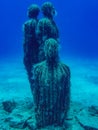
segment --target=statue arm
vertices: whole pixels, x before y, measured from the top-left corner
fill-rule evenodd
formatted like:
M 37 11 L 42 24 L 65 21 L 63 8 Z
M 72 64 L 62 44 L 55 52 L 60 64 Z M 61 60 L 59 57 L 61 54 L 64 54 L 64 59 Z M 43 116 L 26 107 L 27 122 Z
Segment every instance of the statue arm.
M 39 44 L 40 44 L 40 43 L 42 40 L 43 32 L 41 22 L 39 22 L 36 28 L 36 37 Z
M 32 70 L 33 70 L 32 73 L 33 73 L 32 80 L 31 90 L 33 95 L 35 105 L 37 105 L 39 101 L 40 88 L 39 83 L 39 67 L 35 66 Z
M 65 90 L 65 96 L 66 94 L 65 105 L 66 109 L 69 110 L 70 106 L 70 90 L 71 84 L 70 79 L 71 75 L 69 67 L 66 66 L 65 70 L 66 70 L 67 77 L 65 79 L 65 84 L 64 82 L 65 88 L 64 86 Z
M 27 46 L 27 32 L 28 26 L 27 28 L 27 23 L 24 23 L 23 26 L 24 37 L 23 38 L 23 46 L 24 52 L 27 52 L 27 48 L 26 50 Z

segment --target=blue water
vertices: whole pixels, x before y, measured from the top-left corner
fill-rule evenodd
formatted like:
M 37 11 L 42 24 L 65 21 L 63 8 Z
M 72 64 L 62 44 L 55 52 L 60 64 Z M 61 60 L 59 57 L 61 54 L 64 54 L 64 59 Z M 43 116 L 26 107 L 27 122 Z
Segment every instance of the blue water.
M 48 0 L 53 3 L 55 8 L 57 12 L 57 16 L 54 19 L 58 27 L 60 34 L 60 59 L 66 64 L 70 67 L 71 73 L 71 100 L 74 104 L 75 102 L 81 103 L 85 106 L 92 106 L 90 105 L 98 106 L 98 0 Z M 19 104 L 22 100 L 24 104 L 29 97 L 32 102 L 32 95 L 26 71 L 23 64 L 23 31 L 22 27 L 24 22 L 28 20 L 27 13 L 27 9 L 32 3 L 36 3 L 40 6 L 47 0 L 1 0 L 0 3 L 0 117 L 0 130 L 4 128 L 7 130 L 9 129 L 5 121 L 5 120 L 11 119 L 9 115 L 3 111 L 1 105 L 3 101 L 10 100 L 14 100 L 19 102 Z M 39 19 L 43 16 L 40 14 Z M 22 113 L 20 110 L 20 114 Z M 17 109 L 16 112 L 17 114 Z M 27 112 L 29 111 L 24 111 Z
M 60 35 L 60 45 L 61 43 L 60 54 L 61 60 L 69 66 L 71 70 L 71 81 L 72 87 L 71 91 L 72 95 L 72 100 L 75 101 L 79 101 L 83 102 L 84 100 L 87 101 L 87 104 L 94 103 L 95 105 L 98 98 L 97 94 L 98 92 L 98 68 L 97 70 L 98 62 L 98 1 L 96 0 L 73 0 L 65 1 L 57 0 L 59 1 L 51 0 L 50 0 L 54 5 L 58 15 L 54 18 L 55 21 L 59 29 Z M 27 77 L 26 70 L 24 69 L 23 60 L 23 32 L 22 28 L 23 24 L 27 19 L 28 21 L 27 12 L 27 8 L 33 3 L 35 3 L 41 6 L 45 0 L 35 0 L 31 1 L 31 0 L 17 0 L 12 0 L 6 1 L 8 0 L 2 0 L 0 3 L 0 10 L 1 14 L 0 25 L 0 77 L 0 99 L 2 98 L 4 99 L 10 97 L 8 98 L 13 98 L 14 96 L 18 97 L 22 97 L 27 96 L 31 94 L 29 83 Z M 6 92 L 9 92 L 9 97 L 8 95 Z M 92 99 L 92 96 L 96 97 Z M 40 14 L 39 18 L 42 17 Z
M 59 1 L 51 0 L 50 0 L 54 5 L 58 13 L 58 14 L 55 18 L 55 20 L 59 29 L 60 33 L 61 51 L 60 53 L 61 57 L 68 56 L 82 57 L 86 57 L 93 58 L 98 57 L 98 7 L 98 1 L 96 0 L 73 0 L 65 1 L 57 0 Z M 0 56 L 2 59 L 7 58 L 13 58 L 22 57 L 23 55 L 23 50 L 22 46 L 23 42 L 23 37 L 22 26 L 24 22 L 28 19 L 27 16 L 27 10 L 28 6 L 34 3 L 38 4 L 40 7 L 44 1 L 45 3 L 45 0 L 13 0 L 1 0 L 0 3 L 0 10 L 1 14 L 0 25 Z

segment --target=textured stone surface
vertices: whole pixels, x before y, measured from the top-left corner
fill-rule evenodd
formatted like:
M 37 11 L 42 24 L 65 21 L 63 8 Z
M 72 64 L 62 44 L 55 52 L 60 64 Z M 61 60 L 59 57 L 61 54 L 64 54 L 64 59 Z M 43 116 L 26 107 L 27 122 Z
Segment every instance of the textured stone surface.
M 32 117 L 31 119 L 27 120 L 27 127 L 31 130 L 36 130 L 36 127 L 35 118 Z
M 26 123 L 25 120 L 20 119 L 15 117 L 14 119 L 9 120 L 9 125 L 10 127 L 22 129 L 26 127 Z
M 37 25 L 36 31 L 36 35 L 39 46 L 38 59 L 39 59 L 38 61 L 40 62 L 44 60 L 45 60 L 44 45 L 46 40 L 50 38 L 55 38 L 53 39 L 58 40 L 59 38 L 59 31 L 57 26 L 53 18 L 55 14 L 55 9 L 52 3 L 50 2 L 47 2 L 43 3 L 43 4 L 41 8 L 41 10 L 43 14 L 43 18 L 40 19 Z
M 59 38 L 58 29 L 54 21 L 46 17 L 47 18 L 43 18 L 39 20 L 37 27 L 36 33 L 37 39 L 39 46 L 39 50 L 38 57 L 40 63 L 41 61 L 45 60 L 44 45 L 46 40 L 50 38 L 53 38 L 57 40 Z
M 40 10 L 38 6 L 37 5 L 33 5 L 29 7 L 28 12 L 28 16 L 30 19 L 24 23 L 23 27 L 24 35 L 24 41 L 23 45 L 24 53 L 24 57 L 23 61 L 27 72 L 30 83 L 31 83 L 31 78 L 32 74 L 31 70 L 33 65 L 38 62 L 38 44 L 36 39 L 36 35 L 35 31 L 36 33 L 36 28 L 38 21 L 37 17 L 39 13 Z
M 11 113 L 13 110 L 14 108 L 15 110 L 16 104 L 14 101 L 3 101 L 2 103 L 4 110 Z
M 64 120 L 67 116 L 67 113 L 69 109 L 70 99 L 70 71 L 69 67 L 59 61 L 58 50 L 58 43 L 55 39 L 51 38 L 45 41 L 45 51 L 46 59 L 45 61 L 38 64 L 34 69 L 34 84 L 32 85 L 34 89 L 33 92 L 35 107 L 36 118 L 38 127 L 44 127 L 50 125 L 56 125 L 60 126 L 63 124 Z
M 88 108 L 87 110 L 85 109 L 81 111 L 76 117 L 80 125 L 87 130 L 90 129 L 94 130 L 98 130 L 98 117 L 97 117 L 93 115 L 92 117 L 88 111 Z
M 98 117 L 98 106 L 92 106 L 88 108 L 88 110 L 90 114 L 90 115 Z
M 51 125 L 47 127 L 40 129 L 38 130 L 65 130 L 66 122 L 67 123 L 69 124 L 69 128 L 67 129 L 66 130 L 98 130 L 97 126 L 96 126 L 98 123 L 98 117 L 96 113 L 98 109 L 98 107 L 97 106 L 89 107 L 84 106 L 81 104 L 75 102 L 71 102 L 71 105 L 68 118 L 65 121 L 65 126 L 60 127 Z M 35 124 L 36 124 L 34 109 L 35 108 L 28 108 L 26 102 L 29 102 L 27 101 L 23 101 L 19 102 L 17 101 L 18 106 L 11 112 L 13 113 L 9 113 L 3 110 L 2 103 L 1 101 L 0 104 L 0 129 L 3 130 L 22 130 L 20 129 L 29 130 L 34 130 L 36 126 Z M 31 102 L 32 104 L 32 100 L 31 98 Z M 29 100 L 30 102 L 30 99 Z

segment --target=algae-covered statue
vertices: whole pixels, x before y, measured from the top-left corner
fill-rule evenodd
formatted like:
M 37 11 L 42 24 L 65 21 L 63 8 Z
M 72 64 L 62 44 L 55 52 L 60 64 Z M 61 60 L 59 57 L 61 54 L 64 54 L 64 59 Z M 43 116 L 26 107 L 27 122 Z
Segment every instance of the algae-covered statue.
M 39 44 L 39 62 L 43 61 L 44 59 L 45 61 L 45 56 L 43 48 L 44 48 L 44 44 L 45 40 L 47 40 L 49 38 L 53 38 L 57 40 L 59 37 L 59 32 L 55 22 L 54 22 L 53 18 L 55 14 L 55 12 L 56 12 L 52 3 L 50 2 L 45 2 L 42 6 L 41 10 L 43 14 L 44 18 L 40 19 L 38 23 L 36 31 L 37 39 L 37 40 Z
M 29 81 L 31 82 L 31 78 L 32 74 L 31 71 L 32 65 L 38 62 L 38 44 L 36 38 L 36 32 L 35 34 L 36 28 L 38 21 L 37 17 L 40 11 L 39 7 L 37 6 L 39 5 L 34 4 L 32 5 L 28 8 L 28 14 L 29 20 L 26 22 L 25 22 L 23 27 L 24 31 L 24 43 L 23 47 L 24 51 L 24 64 L 28 74 Z
M 45 41 L 45 46 L 44 48 L 46 60 L 36 65 L 34 69 L 33 82 L 34 80 L 32 87 L 33 85 L 32 92 L 34 97 L 35 109 L 35 115 L 36 119 L 37 127 L 41 128 L 50 125 L 56 125 L 60 126 L 64 124 L 63 123 L 67 115 L 69 109 L 70 103 L 70 71 L 69 67 L 59 61 L 58 50 L 58 41 L 52 38 L 49 39 Z

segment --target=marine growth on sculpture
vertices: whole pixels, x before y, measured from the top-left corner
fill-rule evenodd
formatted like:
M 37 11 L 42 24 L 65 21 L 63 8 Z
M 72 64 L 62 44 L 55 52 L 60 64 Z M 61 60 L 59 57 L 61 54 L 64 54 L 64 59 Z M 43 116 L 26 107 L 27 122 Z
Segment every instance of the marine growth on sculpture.
M 45 40 L 47 40 L 49 38 L 53 38 L 57 40 L 59 39 L 59 32 L 55 22 L 54 22 L 53 18 L 55 14 L 55 9 L 52 3 L 48 2 L 46 2 L 42 5 L 41 9 L 43 16 L 44 17 L 40 19 L 37 25 L 36 34 L 37 39 L 39 46 L 39 54 L 38 59 L 39 57 L 39 62 L 43 61 L 44 59 L 45 61 L 45 54 L 43 49 L 44 47 Z
M 24 25 L 24 64 L 26 68 L 31 86 L 31 90 L 33 95 L 34 101 L 35 110 L 36 128 L 42 128 L 51 125 L 63 126 L 64 121 L 67 117 L 68 112 L 70 105 L 70 71 L 69 67 L 60 61 L 58 50 L 59 48 L 59 34 L 58 29 L 55 22 L 54 23 L 53 17 L 55 13 L 54 5 L 50 2 L 45 2 L 42 6 L 41 10 L 44 16 L 44 17 L 39 20 L 37 20 L 37 16 L 40 10 L 38 6 L 33 5 L 30 7 L 34 7 L 28 11 L 33 13 L 30 13 L 33 20 L 27 21 Z M 31 11 L 32 9 L 37 11 Z M 30 29 L 34 28 L 33 29 L 33 30 Z
M 68 67 L 64 64 L 60 62 L 58 55 L 58 42 L 54 39 L 51 38 L 45 41 L 45 52 L 46 60 L 42 62 L 37 65 L 36 66 L 34 70 L 34 76 L 33 80 L 34 80 L 33 88 L 33 92 L 35 107 L 35 109 L 37 124 L 38 127 L 44 127 L 50 125 L 63 125 L 64 121 L 65 117 L 66 118 L 69 107 L 70 99 L 70 71 Z
M 24 57 L 23 61 L 28 75 L 28 78 L 31 84 L 32 71 L 31 73 L 31 70 L 33 65 L 37 63 L 38 63 L 38 43 L 36 37 L 36 27 L 38 22 L 38 18 L 37 18 L 40 11 L 39 6 L 35 4 L 31 5 L 28 9 L 28 14 L 29 20 L 25 22 L 23 26 L 24 34 L 24 41 L 23 45 L 24 53 Z

